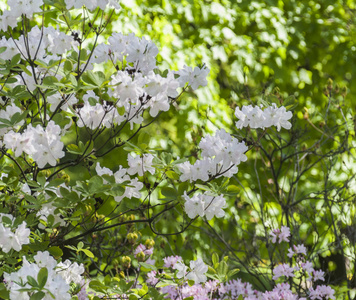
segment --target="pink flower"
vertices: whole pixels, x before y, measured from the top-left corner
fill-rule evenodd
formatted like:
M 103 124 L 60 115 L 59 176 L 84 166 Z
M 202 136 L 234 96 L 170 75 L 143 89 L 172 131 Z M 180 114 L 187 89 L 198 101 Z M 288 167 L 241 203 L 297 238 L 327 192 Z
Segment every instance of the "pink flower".
M 172 267 L 180 260 L 182 260 L 182 257 L 178 256 L 168 256 L 163 259 L 164 263 L 164 267 L 170 268 L 174 268 Z
M 314 282 L 318 280 L 322 280 L 322 281 L 326 280 L 324 279 L 324 275 L 325 273 L 321 270 L 317 270 L 319 271 L 313 271 L 313 280 Z
M 278 237 L 279 241 L 277 242 L 280 243 L 283 241 L 289 242 L 288 236 L 289 238 L 290 234 L 290 230 L 288 227 L 284 226 L 282 226 L 281 229 L 273 229 L 271 233 L 272 239 L 272 243 L 276 243 Z
M 137 254 L 141 252 L 142 252 L 146 255 L 148 256 L 152 255 L 153 251 L 154 248 L 147 249 L 145 245 L 141 244 L 138 246 L 137 247 L 134 252 L 135 257 L 137 257 Z
M 313 264 L 311 262 L 307 261 L 306 262 L 301 264 L 301 266 L 303 269 L 304 270 L 309 273 L 311 273 L 315 270 L 313 268 Z
M 154 286 L 155 285 L 158 283 L 159 279 L 155 277 L 157 274 L 157 272 L 156 271 L 152 271 L 148 273 L 147 274 L 147 278 L 146 282 L 149 284 Z
M 294 277 L 295 276 L 293 272 L 294 270 L 294 268 L 289 266 L 288 264 L 281 264 L 277 266 L 276 266 L 273 271 L 274 277 L 273 275 L 273 280 L 275 280 L 282 276 L 290 277 Z
M 306 254 L 306 250 L 307 250 L 305 246 L 302 244 L 301 244 L 297 246 L 293 245 L 295 246 L 293 246 L 296 253 L 301 254 L 307 255 Z
M 310 293 L 310 299 L 314 300 L 315 299 L 335 299 L 334 293 L 336 292 L 329 286 L 321 285 L 323 286 L 317 286 L 315 290 L 312 287 L 309 289 Z

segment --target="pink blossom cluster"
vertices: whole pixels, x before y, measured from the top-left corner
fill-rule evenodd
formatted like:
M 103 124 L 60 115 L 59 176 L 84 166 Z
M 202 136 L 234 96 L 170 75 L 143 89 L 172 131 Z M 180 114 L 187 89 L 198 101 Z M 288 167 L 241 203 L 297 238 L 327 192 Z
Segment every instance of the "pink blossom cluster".
M 284 226 L 282 226 L 281 229 L 277 228 L 278 229 L 273 229 L 271 233 L 270 234 L 272 237 L 272 243 L 276 243 L 277 239 L 280 244 L 282 241 L 289 242 L 290 230 L 288 227 Z
M 138 254 L 142 252 L 143 254 L 147 256 L 147 258 L 151 255 L 152 255 L 154 249 L 153 248 L 149 248 L 149 250 L 145 245 L 141 244 L 139 246 L 138 245 L 134 251 L 134 254 L 136 258 Z

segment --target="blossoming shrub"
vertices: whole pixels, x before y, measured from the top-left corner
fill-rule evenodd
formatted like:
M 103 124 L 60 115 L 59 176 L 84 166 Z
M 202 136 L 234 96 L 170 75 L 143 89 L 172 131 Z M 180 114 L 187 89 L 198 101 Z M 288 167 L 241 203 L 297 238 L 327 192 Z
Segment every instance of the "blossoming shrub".
M 208 66 L 186 67 L 177 71 L 159 69 L 155 62 L 159 50 L 154 43 L 133 34 L 125 35 L 115 32 L 105 41 L 101 39 L 112 14 L 119 12 L 120 6 L 116 1 L 65 1 L 61 0 L 27 1 L 9 0 L 0 18 L 1 29 L 4 33 L 0 42 L 1 106 L 0 116 L 1 166 L 0 251 L 1 259 L 0 274 L 4 281 L 0 285 L 0 296 L 4 299 L 135 299 L 146 298 L 157 299 L 210 298 L 262 297 L 262 292 L 253 291 L 250 285 L 239 280 L 230 280 L 237 270 L 228 271 L 226 259 L 219 262 L 217 255 L 213 256 L 211 269 L 199 258 L 189 261 L 189 268 L 183 259 L 178 257 L 165 257 L 164 266 L 154 261 L 154 236 L 177 235 L 189 227 L 196 218 L 205 216 L 207 220 L 224 217 L 229 178 L 238 172 L 238 165 L 247 160 L 248 147 L 223 129 L 202 138 L 199 144 L 199 155 L 194 159 L 175 157 L 170 153 L 150 148 L 150 135 L 144 130 L 177 101 L 184 91 L 207 85 Z M 236 108 L 237 127 L 290 129 L 292 113 L 274 104 L 262 110 L 258 107 L 243 107 L 241 111 Z M 333 297 L 331 290 L 321 285 L 305 294 L 312 299 Z M 294 268 L 282 265 L 274 270 L 274 279 L 284 276 L 292 277 Z M 271 293 L 295 295 L 288 285 L 276 287 Z M 313 278 L 322 279 L 322 274 L 313 272 L 308 262 L 303 262 L 305 270 Z M 290 255 L 304 253 L 302 247 L 290 249 Z M 215 280 L 206 283 L 207 276 Z M 148 228 L 150 233 L 141 234 Z

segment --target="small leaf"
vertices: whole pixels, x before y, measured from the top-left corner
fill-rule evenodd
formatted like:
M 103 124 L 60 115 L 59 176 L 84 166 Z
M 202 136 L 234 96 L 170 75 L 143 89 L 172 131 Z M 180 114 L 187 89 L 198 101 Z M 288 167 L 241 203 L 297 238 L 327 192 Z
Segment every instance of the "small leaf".
M 203 190 L 208 191 L 212 190 L 207 186 L 199 184 L 195 184 L 196 187 Z
M 45 297 L 45 293 L 41 291 L 38 292 L 34 294 L 30 297 L 30 300 L 40 300 L 44 298 Z
M 143 262 L 141 262 L 139 263 L 143 271 L 147 271 L 156 270 L 158 269 L 153 265 Z
M 219 262 L 219 258 L 218 254 L 214 252 L 212 255 L 212 261 L 213 265 L 214 265 Z
M 124 293 L 129 290 L 134 283 L 134 281 L 129 282 L 127 283 L 123 280 L 121 280 L 118 285 L 119 285 L 119 287 L 122 291 Z
M 94 255 L 90 250 L 86 249 L 80 249 L 80 251 L 82 251 L 90 258 L 94 258 Z
M 68 151 L 69 152 L 75 154 L 82 154 L 81 150 L 80 149 L 77 145 L 73 144 L 69 144 L 71 145 L 67 145 L 67 147 L 66 147 Z
M 105 292 L 108 288 L 99 281 L 97 280 L 92 280 L 91 282 L 90 280 L 89 287 L 95 291 L 101 292 Z
M 223 277 L 226 276 L 226 275 L 228 271 L 228 267 L 225 261 L 221 261 L 223 262 L 220 262 L 218 267 L 217 269 L 218 275 Z
M 232 269 L 234 270 L 230 270 L 227 275 L 228 277 L 229 278 L 230 278 L 236 274 L 241 270 L 239 269 Z
M 41 268 L 37 276 L 37 280 L 39 285 L 40 290 L 41 288 L 42 290 L 45 285 L 47 281 L 48 277 L 48 271 L 46 267 L 42 267 L 44 268 Z
M 238 186 L 234 185 L 229 185 L 227 188 L 227 192 L 236 194 L 240 192 L 240 188 Z
M 168 176 L 167 177 L 173 180 L 179 180 L 179 176 L 176 172 L 169 170 L 170 171 L 167 171 L 164 173 Z
M 163 187 L 161 190 L 162 195 L 166 197 L 166 198 L 175 199 L 176 199 L 178 194 L 177 195 L 177 191 L 173 188 L 167 187 Z
M 58 247 L 57 246 L 53 246 L 48 249 L 48 250 L 52 256 L 57 257 L 61 257 L 63 255 L 63 251 Z
M 33 287 L 38 287 L 38 283 L 37 282 L 33 277 L 28 275 L 27 278 L 27 280 L 28 284 L 32 286 Z

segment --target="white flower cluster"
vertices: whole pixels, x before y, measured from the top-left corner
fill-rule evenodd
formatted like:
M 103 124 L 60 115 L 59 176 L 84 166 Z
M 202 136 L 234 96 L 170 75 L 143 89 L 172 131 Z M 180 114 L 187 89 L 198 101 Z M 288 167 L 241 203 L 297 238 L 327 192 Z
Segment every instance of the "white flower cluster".
M 31 289 L 31 286 L 28 282 L 28 276 L 30 276 L 36 280 L 38 278 L 38 274 L 41 268 L 47 268 L 48 272 L 48 278 L 42 290 L 45 295 L 43 299 L 54 299 L 53 296 L 58 300 L 67 300 L 71 299 L 71 295 L 69 293 L 70 287 L 70 283 L 80 283 L 82 279 L 81 275 L 84 271 L 84 266 L 76 263 L 71 263 L 68 259 L 63 263 L 58 264 L 54 258 L 50 256 L 49 251 L 39 252 L 34 256 L 35 263 L 29 263 L 25 257 L 23 257 L 23 265 L 17 272 L 9 273 L 4 273 L 4 278 L 6 282 L 7 286 L 10 291 L 10 299 L 15 299 L 30 300 L 30 293 L 21 289 Z
M 89 91 L 86 95 L 83 96 L 84 106 L 76 110 L 78 117 L 78 121 L 77 123 L 78 127 L 84 127 L 84 126 L 93 130 L 101 126 L 101 125 L 109 128 L 113 126 L 113 124 L 119 124 L 125 120 L 117 111 L 117 110 L 114 106 L 110 106 L 105 103 L 104 104 L 96 103 L 94 107 L 88 102 L 89 96 L 99 102 L 98 98 L 93 91 Z
M 9 120 L 10 121 L 13 116 L 17 113 L 21 114 L 22 113 L 21 109 L 14 104 L 10 105 L 8 105 L 5 110 L 1 110 L 0 113 L 0 119 Z M 2 136 L 7 132 L 13 128 L 5 125 L 7 124 L 5 123 L 4 123 L 0 120 L 0 136 Z M 22 120 L 16 124 L 15 123 L 16 127 L 21 126 L 23 125 L 24 121 L 25 120 Z M 1 101 L 0 99 L 0 103 L 2 104 Z
M 151 173 L 152 175 L 155 173 L 155 169 L 152 165 L 153 158 L 154 158 L 152 154 L 143 154 L 143 156 L 138 156 L 138 155 L 134 157 L 130 154 L 128 156 L 128 160 L 129 168 L 127 171 L 128 174 L 133 175 L 137 173 L 139 176 L 143 176 L 143 174 L 147 171 Z
M 33 0 L 29 1 L 19 0 L 8 0 L 7 3 L 10 9 L 4 11 L 0 18 L 0 27 L 3 31 L 7 31 L 8 26 L 13 27 L 17 27 L 18 18 L 23 15 L 32 16 L 36 12 L 41 12 L 41 6 L 44 5 L 43 0 Z M 76 8 L 81 8 L 84 4 L 89 10 L 93 10 L 99 7 L 103 10 L 108 6 L 116 9 L 120 9 L 120 5 L 119 5 L 117 0 L 92 0 L 88 1 L 84 0 L 66 0 L 67 9 Z
M 185 66 L 182 69 L 176 72 L 175 73 L 179 75 L 178 79 L 180 87 L 184 87 L 186 83 L 194 90 L 195 90 L 200 86 L 206 86 L 207 82 L 206 78 L 210 71 L 210 69 L 205 66 L 204 66 L 200 68 L 199 67 L 195 67 L 193 71 L 192 67 Z
M 114 33 L 108 40 L 110 44 L 99 44 L 95 49 L 93 55 L 92 63 L 100 63 L 111 59 L 115 63 L 118 61 L 122 62 L 125 57 L 127 63 L 131 64 L 130 70 L 139 71 L 145 75 L 146 75 L 156 67 L 156 57 L 159 51 L 155 44 L 151 41 L 137 37 L 133 32 L 128 35 L 124 35 L 121 33 Z
M 263 110 L 259 107 L 250 105 L 242 107 L 242 111 L 238 106 L 235 111 L 235 116 L 240 120 L 236 122 L 236 127 L 239 129 L 249 126 L 251 128 L 260 128 L 264 129 L 272 126 L 276 126 L 278 132 L 282 127 L 286 129 L 291 129 L 291 124 L 288 120 L 292 118 L 292 112 L 289 111 L 287 112 L 285 107 L 282 106 L 278 108 L 274 102 L 272 106 L 268 107 Z
M 56 160 L 64 156 L 63 148 L 63 144 L 60 139 L 61 128 L 52 121 L 50 121 L 45 129 L 42 126 L 38 125 L 34 128 L 31 123 L 23 133 L 16 133 L 12 130 L 4 135 L 4 143 L 7 148 L 13 150 L 15 156 L 18 157 L 24 152 L 32 157 L 35 162 L 37 163 L 39 168 L 43 168 L 48 162 L 51 166 L 55 166 L 57 162 Z
M 202 217 L 206 215 L 207 219 L 210 220 L 215 216 L 220 218 L 224 216 L 225 214 L 224 210 L 221 208 L 225 208 L 226 202 L 223 195 L 217 196 L 210 195 L 207 191 L 203 194 L 196 194 L 190 198 L 185 191 L 183 196 L 185 200 L 185 210 L 188 216 L 192 219 L 198 215 Z
M 41 5 L 43 5 L 43 1 L 41 0 L 24 1 L 22 0 L 8 0 L 7 5 L 9 6 L 10 10 L 5 10 L 1 16 L 0 17 L 0 29 L 1 29 L 6 32 L 8 28 L 8 26 L 12 27 L 16 27 L 17 25 L 17 20 L 22 14 L 26 14 L 28 16 L 32 16 L 34 12 L 38 12 L 42 9 L 40 9 Z
M 76 9 L 80 8 L 84 6 L 89 10 L 93 10 L 97 8 L 98 7 L 103 10 L 108 6 L 116 9 L 120 9 L 121 8 L 118 2 L 118 0 L 89 0 L 91 1 L 83 0 L 65 0 L 66 6 L 67 4 L 67 9 L 76 8 Z
M 0 213 L 0 247 L 4 253 L 8 253 L 12 248 L 16 251 L 21 251 L 22 245 L 30 243 L 29 238 L 30 233 L 30 229 L 26 228 L 26 223 L 25 221 L 15 228 L 14 223 L 14 219 L 13 215 Z M 4 222 L 4 217 L 8 219 L 6 220 L 11 222 Z
M 7 49 L 2 54 L 2 59 L 10 59 L 19 52 L 25 57 L 28 58 L 28 53 L 32 60 L 33 59 L 37 58 L 47 62 L 51 59 L 63 54 L 70 49 L 73 41 L 72 37 L 52 27 L 43 27 L 40 29 L 36 24 L 28 33 L 25 37 L 21 35 L 17 40 L 9 39 L 8 41 L 4 36 L 0 41 L 0 47 L 6 47 Z
M 40 211 L 37 212 L 36 216 L 37 216 L 39 220 L 44 220 L 42 221 L 47 222 L 49 216 L 52 215 L 54 218 L 53 225 L 59 224 L 57 225 L 62 226 L 66 225 L 65 224 L 65 222 L 60 216 L 60 215 L 55 213 L 55 210 L 58 208 L 54 206 L 50 202 L 49 203 L 45 203 L 41 205 L 41 207 Z M 46 228 L 45 227 L 42 223 L 39 223 L 38 227 L 42 229 Z M 58 196 L 62 196 L 59 194 L 58 192 Z
M 137 73 L 134 77 L 127 72 L 129 71 L 118 71 L 115 75 L 113 75 L 110 84 L 113 85 L 113 90 L 109 90 L 109 92 L 114 98 L 118 100 L 117 105 L 119 107 L 125 107 L 125 112 L 124 119 L 128 120 L 132 123 L 140 124 L 143 122 L 143 118 L 140 113 L 144 109 L 149 109 L 149 112 L 152 117 L 156 117 L 159 111 L 168 111 L 170 107 L 170 98 L 174 98 L 178 96 L 177 88 L 179 87 L 178 82 L 174 77 L 173 71 L 168 73 L 166 78 L 154 73 L 153 71 L 148 72 L 147 76 Z
M 193 281 L 196 283 L 206 282 L 207 278 L 205 274 L 208 270 L 208 266 L 204 263 L 202 259 L 200 259 L 200 258 L 195 261 L 190 261 L 190 269 L 188 273 L 188 268 L 181 259 L 172 267 L 177 270 L 178 270 L 177 277 L 178 278 L 186 278 Z
M 142 195 L 141 195 L 140 191 L 143 187 L 143 183 L 139 182 L 137 178 L 131 179 L 129 175 L 126 173 L 128 173 L 128 169 L 124 168 L 120 165 L 119 170 L 114 173 L 109 169 L 104 167 L 101 167 L 99 163 L 97 163 L 96 166 L 96 171 L 99 176 L 101 176 L 105 174 L 107 175 L 114 176 L 115 180 L 115 182 L 119 184 L 127 181 L 127 185 L 126 185 L 124 194 L 120 196 L 115 196 L 114 198 L 116 202 L 121 202 L 124 198 L 128 198 L 131 199 L 132 197 L 137 198 L 141 198 Z
M 180 180 L 185 181 L 190 180 L 190 182 L 198 180 L 207 181 L 210 176 L 221 176 L 230 177 L 238 172 L 237 165 L 247 160 L 245 153 L 248 149 L 244 142 L 240 142 L 229 134 L 223 129 L 218 130 L 214 136 L 208 135 L 201 140 L 199 146 L 202 150 L 201 155 L 203 159 L 201 160 L 197 160 L 193 165 L 188 161 L 177 165 L 177 166 L 181 173 Z

